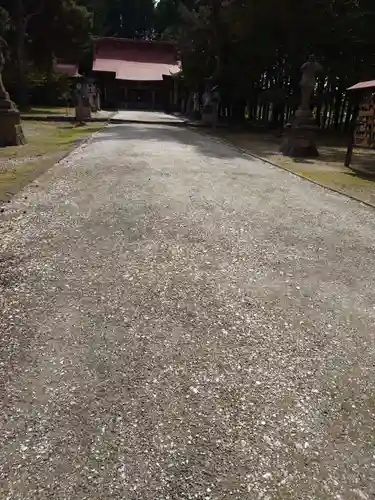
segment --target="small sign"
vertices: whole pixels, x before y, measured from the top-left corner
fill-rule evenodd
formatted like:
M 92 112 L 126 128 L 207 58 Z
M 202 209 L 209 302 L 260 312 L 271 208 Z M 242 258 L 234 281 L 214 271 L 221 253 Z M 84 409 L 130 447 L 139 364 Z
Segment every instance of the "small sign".
M 364 96 L 364 97 L 360 105 L 356 124 L 354 134 L 354 145 L 357 147 L 370 148 L 374 148 L 374 129 L 375 107 L 375 101 L 374 96 L 372 93 Z

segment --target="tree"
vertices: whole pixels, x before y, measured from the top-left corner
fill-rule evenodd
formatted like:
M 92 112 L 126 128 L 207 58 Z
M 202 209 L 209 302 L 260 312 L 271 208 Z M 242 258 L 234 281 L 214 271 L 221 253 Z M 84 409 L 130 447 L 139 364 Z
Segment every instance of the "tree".
M 180 0 L 159 0 L 155 8 L 154 21 L 154 25 L 156 36 L 165 39 L 177 39 L 182 18 L 181 15 L 181 4 Z M 185 0 L 183 4 L 188 11 L 192 12 L 196 6 L 196 0 Z
M 356 80 L 374 77 L 375 41 L 372 35 L 375 5 L 371 0 L 288 0 L 188 0 L 182 3 L 186 6 L 179 12 L 179 0 L 160 0 L 156 10 L 155 25 L 161 37 L 176 38 L 182 54 L 183 78 L 193 87 L 199 86 L 210 75 L 220 81 L 221 91 L 233 102 L 241 100 L 244 108 L 244 101 L 253 101 L 260 95 L 282 95 L 278 90 L 283 89 L 286 101 L 290 102 L 299 91 L 300 67 L 310 53 L 315 53 L 324 66 L 325 73 L 319 85 L 321 94 L 334 99 L 338 107 L 343 101 L 345 88 Z M 262 94 L 266 89 L 272 89 L 272 93 Z
M 44 67 L 51 71 L 54 54 L 65 57 L 74 54 L 79 56 L 81 49 L 89 42 L 91 23 L 91 15 L 84 6 L 78 5 L 72 0 L 3 0 L 5 9 L 8 13 L 10 21 L 10 28 L 8 36 L 15 63 L 17 86 L 17 101 L 21 108 L 28 106 L 28 87 L 27 76 L 30 62 Z
M 6 10 L 2 7 L 0 7 L 0 36 L 5 37 L 10 27 L 10 20 L 8 11 Z
M 154 0 L 87 0 L 84 2 L 94 13 L 94 25 L 96 34 L 104 36 L 114 36 L 128 38 L 132 38 L 149 39 L 153 37 L 154 14 Z
M 26 52 L 26 42 L 28 25 L 32 17 L 40 13 L 44 4 L 43 0 L 17 0 L 13 1 L 9 0 L 5 0 L 5 7 L 9 13 L 11 24 L 12 34 L 11 38 L 13 42 L 13 51 L 15 55 L 16 67 L 18 83 L 18 89 L 17 96 L 20 107 L 27 107 L 28 98 L 27 93 L 27 88 L 26 65 L 27 61 Z
M 52 67 L 54 58 L 60 58 L 66 60 L 78 61 L 89 44 L 91 39 L 92 25 L 92 15 L 85 6 L 77 4 L 74 0 L 48 0 L 41 12 L 31 20 L 29 27 L 30 41 L 30 55 L 36 65 L 50 71 Z

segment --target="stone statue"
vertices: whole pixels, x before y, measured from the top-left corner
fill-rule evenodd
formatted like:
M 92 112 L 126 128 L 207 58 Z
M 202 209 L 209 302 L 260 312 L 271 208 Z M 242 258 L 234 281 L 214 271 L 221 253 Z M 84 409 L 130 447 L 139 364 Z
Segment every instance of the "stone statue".
M 311 100 L 314 90 L 316 84 L 316 80 L 317 74 L 323 70 L 322 66 L 317 62 L 314 55 L 310 55 L 307 62 L 304 63 L 301 68 L 302 73 L 302 77 L 300 85 L 301 89 L 301 101 L 300 110 L 310 110 Z
M 7 93 L 2 80 L 2 74 L 5 64 L 5 51 L 7 47 L 7 44 L 4 39 L 0 36 L 0 147 L 13 146 L 25 144 L 26 142 L 23 132 L 20 119 L 20 114 L 13 102 L 11 101 L 8 93 Z
M 77 83 L 75 93 L 76 97 L 75 116 L 76 121 L 82 124 L 88 119 L 91 119 L 91 111 L 90 102 L 88 94 L 87 84 L 84 80 L 82 83 Z
M 283 154 L 291 157 L 308 158 L 316 157 L 319 155 L 316 143 L 316 136 L 318 128 L 316 125 L 311 109 L 311 101 L 315 87 L 317 74 L 323 70 L 322 66 L 317 62 L 314 55 L 310 55 L 307 62 L 304 63 L 301 68 L 302 74 L 302 78 L 300 83 L 301 91 L 301 103 L 295 114 L 294 121 L 286 126 L 284 137 L 280 149 Z
M 211 78 L 206 82 L 205 92 L 203 93 L 202 100 L 203 105 L 202 112 L 202 122 L 207 125 L 209 124 L 215 128 L 217 124 L 220 99 L 220 95 L 218 91 L 218 85 L 212 86 L 212 82 Z

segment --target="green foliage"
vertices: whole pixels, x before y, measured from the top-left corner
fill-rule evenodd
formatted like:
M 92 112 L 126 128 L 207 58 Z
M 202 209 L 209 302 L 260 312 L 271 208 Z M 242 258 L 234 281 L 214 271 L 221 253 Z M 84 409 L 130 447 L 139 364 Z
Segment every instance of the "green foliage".
M 46 76 L 46 80 L 51 88 L 54 81 L 53 64 L 55 59 L 76 62 L 83 61 L 85 66 L 91 66 L 87 62 L 90 57 L 92 36 L 111 36 L 150 39 L 154 36 L 154 0 L 2 0 L 0 10 L 0 35 L 5 35 L 9 45 L 10 56 L 6 69 L 5 81 L 9 84 L 12 94 L 19 104 L 26 108 L 30 91 L 34 95 L 33 78 L 30 74 L 32 68 L 42 71 Z M 46 96 L 52 93 L 47 91 Z
M 74 0 L 48 0 L 45 6 L 39 14 L 31 19 L 29 27 L 30 41 L 30 52 L 33 60 L 39 67 L 51 69 L 54 57 L 67 60 L 75 61 L 79 60 L 90 41 L 92 29 L 92 15 L 85 6 L 77 4 Z
M 184 76 L 190 81 L 202 82 L 202 76 L 218 78 L 223 86 L 234 95 L 246 94 L 258 84 L 267 72 L 269 82 L 266 87 L 283 85 L 287 82 L 294 89 L 298 83 L 300 67 L 310 53 L 315 53 L 322 63 L 329 78 L 336 80 L 341 89 L 358 79 L 375 76 L 375 40 L 373 36 L 373 22 L 375 18 L 375 3 L 371 0 L 280 0 L 194 0 L 185 3 L 186 8 L 178 9 L 178 0 L 160 0 L 156 10 L 156 25 L 162 36 L 174 36 L 178 41 L 182 53 Z
M 128 38 L 143 38 L 145 39 L 153 37 L 154 17 L 154 0 L 79 0 L 94 14 L 94 30 L 95 34 L 103 36 L 112 36 Z
M 221 93 L 229 100 L 241 100 L 256 96 L 280 95 L 279 89 L 284 89 L 285 101 L 298 91 L 301 65 L 310 53 L 315 53 L 324 68 L 324 83 L 320 87 L 321 94 L 342 96 L 343 90 L 350 84 L 361 79 L 375 78 L 375 39 L 373 35 L 375 4 L 373 0 L 162 0 L 156 3 L 152 0 L 2 0 L 0 10 L 0 30 L 9 42 L 13 68 L 8 64 L 8 70 L 21 85 L 27 85 L 29 66 L 36 67 L 51 76 L 54 58 L 76 61 L 85 56 L 88 68 L 92 36 L 112 36 L 147 39 L 158 38 L 175 40 L 180 50 L 183 68 L 183 77 L 190 90 L 202 90 L 207 79 L 220 83 Z M 262 95 L 263 90 L 271 91 Z
M 4 8 L 0 6 L 0 36 L 6 36 L 7 33 L 10 27 L 10 20 L 8 11 L 4 9 Z

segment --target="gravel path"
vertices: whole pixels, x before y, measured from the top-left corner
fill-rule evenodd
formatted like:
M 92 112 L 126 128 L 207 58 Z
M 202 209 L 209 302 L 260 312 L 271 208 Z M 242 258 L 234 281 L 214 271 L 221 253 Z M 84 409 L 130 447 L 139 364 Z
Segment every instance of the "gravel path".
M 153 111 L 121 110 L 112 116 L 112 120 L 128 121 L 135 122 L 142 122 L 152 124 L 152 123 L 165 124 L 182 124 L 184 120 L 176 116 L 172 115 L 168 115 L 162 112 Z
M 211 139 L 180 128 L 154 125 L 111 125 L 71 155 L 11 203 L 1 215 L 1 306 L 3 313 L 0 341 L 1 410 L 0 415 L 0 499 L 117 500 L 287 500 L 371 500 L 375 494 L 375 212 L 239 153 Z

